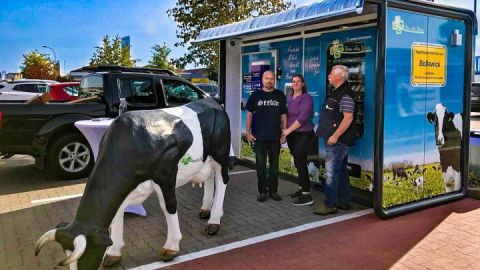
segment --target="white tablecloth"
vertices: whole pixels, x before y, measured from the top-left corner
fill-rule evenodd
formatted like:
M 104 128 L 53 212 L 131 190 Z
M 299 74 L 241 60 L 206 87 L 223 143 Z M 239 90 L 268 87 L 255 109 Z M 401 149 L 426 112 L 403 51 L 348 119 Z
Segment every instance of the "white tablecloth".
M 98 153 L 99 149 L 99 145 L 104 134 L 114 119 L 110 118 L 95 118 L 97 119 L 77 121 L 74 125 L 78 128 L 85 137 L 89 143 L 91 148 L 94 155 L 94 159 L 96 160 Z M 124 211 L 137 214 L 137 215 L 146 216 L 146 211 L 140 203 L 139 205 L 129 205 Z

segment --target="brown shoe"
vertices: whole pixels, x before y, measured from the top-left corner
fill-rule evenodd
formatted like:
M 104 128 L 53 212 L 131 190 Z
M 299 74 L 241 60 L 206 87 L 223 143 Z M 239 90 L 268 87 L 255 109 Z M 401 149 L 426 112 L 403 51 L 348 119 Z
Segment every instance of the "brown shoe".
M 314 214 L 319 215 L 326 215 L 335 213 L 339 210 L 335 207 L 328 207 L 324 205 L 323 205 L 319 207 L 314 211 Z
M 347 204 L 337 203 L 336 208 L 338 208 L 338 209 L 347 211 L 351 209 L 351 205 L 349 204 Z

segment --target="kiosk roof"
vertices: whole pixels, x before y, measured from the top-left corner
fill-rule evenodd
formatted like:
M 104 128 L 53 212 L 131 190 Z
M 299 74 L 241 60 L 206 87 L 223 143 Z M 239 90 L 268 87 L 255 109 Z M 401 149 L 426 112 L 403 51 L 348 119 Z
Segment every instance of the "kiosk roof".
M 280 28 L 295 26 L 307 22 L 312 23 L 327 18 L 354 13 L 360 14 L 363 10 L 364 0 L 325 0 L 321 2 L 286 10 L 282 12 L 268 15 L 265 15 L 250 19 L 201 31 L 198 38 L 194 43 L 198 43 L 225 39 L 244 35 L 269 31 Z

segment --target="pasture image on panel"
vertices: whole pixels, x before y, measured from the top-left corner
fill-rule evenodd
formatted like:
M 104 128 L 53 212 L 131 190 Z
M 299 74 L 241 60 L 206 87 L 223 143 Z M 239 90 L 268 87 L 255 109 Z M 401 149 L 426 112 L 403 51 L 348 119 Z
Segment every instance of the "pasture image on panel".
M 387 29 L 386 68 L 384 114 L 382 204 L 383 208 L 389 208 L 460 190 L 462 181 L 461 170 L 461 158 L 462 132 L 464 106 L 463 102 L 464 60 L 465 50 L 463 46 L 453 45 L 446 38 L 456 29 L 464 33 L 466 27 L 462 22 L 449 20 L 444 18 L 402 11 L 391 8 L 388 12 L 389 23 Z

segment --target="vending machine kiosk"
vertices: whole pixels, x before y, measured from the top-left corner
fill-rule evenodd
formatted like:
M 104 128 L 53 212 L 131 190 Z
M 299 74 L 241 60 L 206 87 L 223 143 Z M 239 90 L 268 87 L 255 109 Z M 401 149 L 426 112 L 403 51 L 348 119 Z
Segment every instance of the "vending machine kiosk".
M 476 16 L 472 11 L 441 5 L 426 1 L 404 0 L 325 0 L 321 2 L 202 31 L 197 42 L 220 41 L 221 55 L 220 86 L 225 90 L 225 106 L 231 120 L 232 140 L 235 153 L 242 157 L 242 132 L 244 128 L 244 114 L 241 107 L 251 91 L 262 85 L 258 82 L 261 71 L 267 69 L 268 63 L 251 65 L 257 61 L 269 61 L 270 67 L 276 74 L 276 87 L 288 93 L 292 76 L 298 73 L 304 74 L 307 90 L 314 100 L 314 120 L 317 125 L 323 124 L 317 122 L 321 104 L 330 90 L 327 76 L 334 65 L 345 65 L 349 71 L 348 81 L 355 95 L 356 111 L 356 143 L 349 151 L 350 182 L 352 189 L 365 204 L 374 206 L 375 212 L 379 217 L 385 218 L 464 197 L 468 189 L 470 98 L 472 75 L 472 55 L 477 27 Z M 323 140 L 319 142 L 320 159 L 324 158 Z M 283 172 L 295 174 L 295 169 L 288 168 Z

